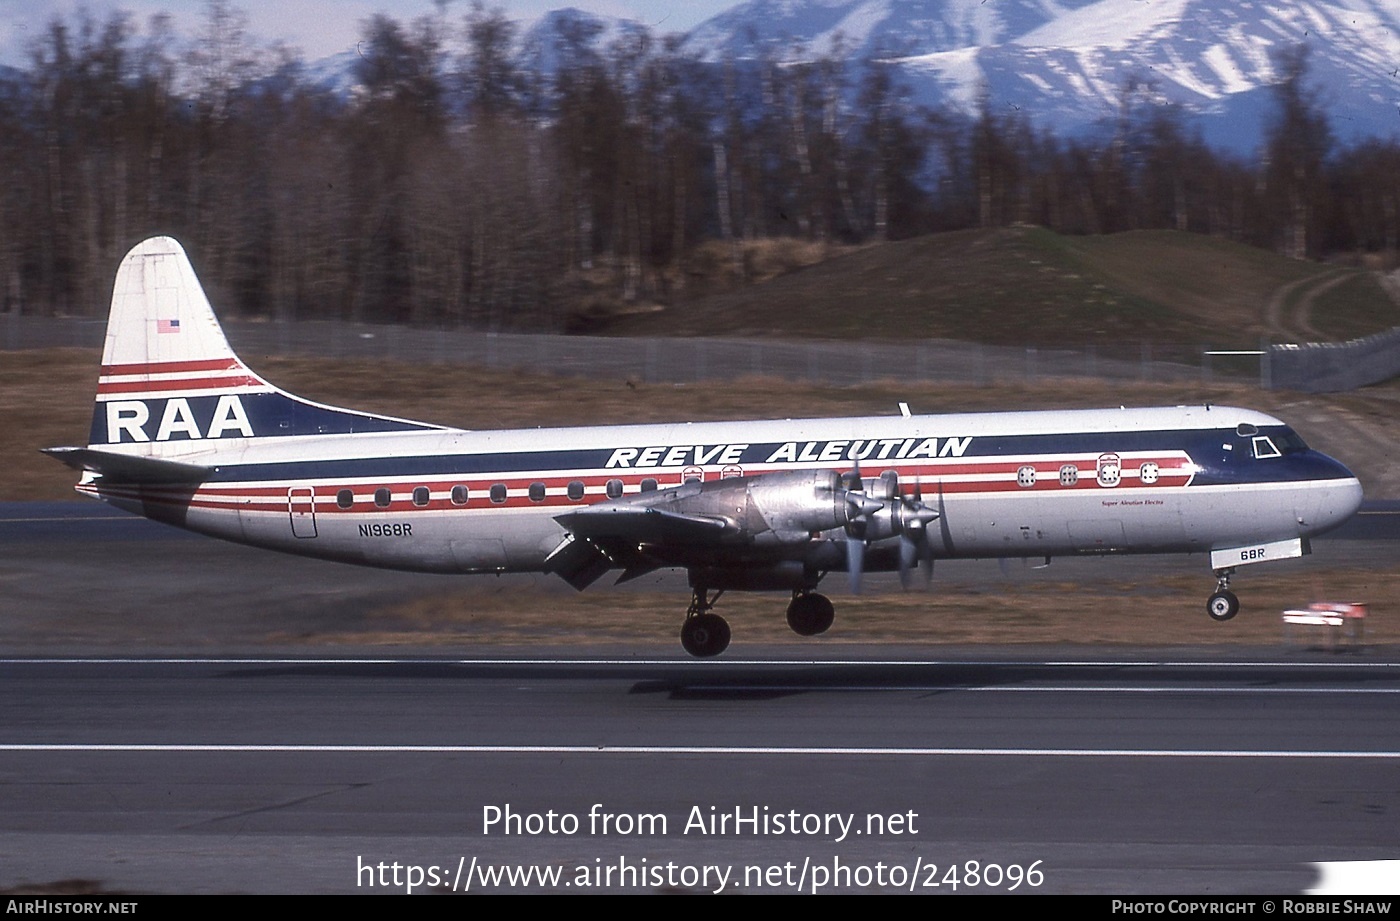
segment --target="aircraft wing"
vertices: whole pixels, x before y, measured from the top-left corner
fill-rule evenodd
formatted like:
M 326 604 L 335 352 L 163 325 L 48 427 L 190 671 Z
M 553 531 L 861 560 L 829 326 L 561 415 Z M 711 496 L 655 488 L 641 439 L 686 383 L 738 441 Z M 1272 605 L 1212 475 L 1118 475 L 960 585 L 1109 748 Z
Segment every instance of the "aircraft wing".
M 46 454 L 79 471 L 96 473 L 114 482 L 141 484 L 199 483 L 207 479 L 211 472 L 210 468 L 193 464 L 78 447 L 57 447 L 41 449 Z
M 715 546 L 742 533 L 739 525 L 725 517 L 670 510 L 633 502 L 599 504 L 558 516 L 554 519 L 569 532 L 546 560 L 544 569 L 558 575 L 580 591 L 614 567 L 623 567 L 625 571 L 619 581 L 625 581 L 663 565 L 647 553 L 646 546 Z M 668 490 L 646 498 L 650 502 L 671 500 Z M 688 487 L 673 492 L 691 492 Z
M 558 516 L 554 519 L 577 537 L 603 541 L 621 540 L 640 543 L 672 542 L 693 543 L 708 543 L 739 531 L 734 524 L 722 518 L 680 513 L 654 508 L 603 504 Z

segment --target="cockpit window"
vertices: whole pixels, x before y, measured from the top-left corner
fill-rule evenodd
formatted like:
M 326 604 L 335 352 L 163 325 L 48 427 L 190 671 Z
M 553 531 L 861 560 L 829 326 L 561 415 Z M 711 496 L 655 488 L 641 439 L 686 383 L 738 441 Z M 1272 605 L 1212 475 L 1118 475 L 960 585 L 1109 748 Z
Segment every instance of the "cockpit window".
M 1236 433 L 1239 437 L 1250 437 L 1258 434 L 1258 429 L 1254 424 L 1243 422 L 1237 426 Z
M 1281 452 L 1286 455 L 1307 451 L 1308 447 L 1302 438 L 1290 429 L 1286 429 L 1272 436 Z
M 1283 454 L 1277 447 L 1269 436 L 1259 435 L 1252 439 L 1254 457 L 1259 459 L 1279 457 Z

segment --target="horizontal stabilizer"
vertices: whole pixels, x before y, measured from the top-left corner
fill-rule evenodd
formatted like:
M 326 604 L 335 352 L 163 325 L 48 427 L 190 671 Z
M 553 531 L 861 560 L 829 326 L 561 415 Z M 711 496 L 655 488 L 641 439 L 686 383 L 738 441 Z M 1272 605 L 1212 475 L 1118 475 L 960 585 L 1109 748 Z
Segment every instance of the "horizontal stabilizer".
M 46 454 L 76 470 L 95 473 L 113 482 L 140 484 L 199 483 L 208 478 L 211 469 L 203 466 L 174 461 L 78 447 L 57 447 L 41 449 Z

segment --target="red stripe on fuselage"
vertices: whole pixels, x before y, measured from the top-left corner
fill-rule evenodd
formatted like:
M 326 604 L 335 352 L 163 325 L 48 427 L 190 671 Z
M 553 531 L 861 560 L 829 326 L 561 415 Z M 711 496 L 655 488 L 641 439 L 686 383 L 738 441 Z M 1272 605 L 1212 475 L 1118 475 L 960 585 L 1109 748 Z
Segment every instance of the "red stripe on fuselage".
M 378 482 L 314 486 L 318 514 L 400 514 L 427 511 L 513 510 L 532 508 L 553 510 L 585 506 L 608 500 L 603 490 L 608 479 L 623 479 L 625 498 L 640 495 L 640 481 L 651 477 L 593 477 L 530 479 L 512 478 L 490 480 L 395 483 Z M 219 484 L 202 488 L 192 496 L 176 490 L 151 487 L 106 490 L 112 494 L 167 501 L 196 508 L 225 511 L 286 512 L 289 485 L 249 486 L 238 484 Z M 1072 486 L 1061 486 L 1055 479 L 1036 484 L 1036 488 L 1020 487 L 1014 479 L 986 481 L 958 481 L 930 475 L 921 485 L 925 500 L 934 493 L 953 495 L 1036 493 L 1095 490 L 1114 495 L 1123 489 L 1155 491 L 1185 487 L 1191 479 L 1190 474 L 1164 469 L 1157 483 L 1148 485 L 1126 481 L 1118 487 L 1099 487 L 1091 476 Z M 584 481 L 586 493 L 581 499 L 571 499 L 558 491 L 572 481 Z M 538 502 L 527 495 L 530 484 L 541 482 L 554 491 Z M 451 501 L 449 494 L 452 486 L 466 486 L 470 492 L 468 502 L 462 506 Z M 510 493 L 504 503 L 490 501 L 489 486 L 504 483 Z M 425 505 L 415 504 L 410 497 L 413 489 L 426 486 L 434 494 Z M 336 494 L 343 489 L 351 489 L 355 500 L 349 508 L 341 508 L 336 502 Z M 387 488 L 395 495 L 385 507 L 373 503 L 374 491 Z M 901 483 L 901 495 L 910 496 L 915 492 L 902 487 L 912 484 L 912 478 Z M 662 483 L 661 489 L 673 487 Z

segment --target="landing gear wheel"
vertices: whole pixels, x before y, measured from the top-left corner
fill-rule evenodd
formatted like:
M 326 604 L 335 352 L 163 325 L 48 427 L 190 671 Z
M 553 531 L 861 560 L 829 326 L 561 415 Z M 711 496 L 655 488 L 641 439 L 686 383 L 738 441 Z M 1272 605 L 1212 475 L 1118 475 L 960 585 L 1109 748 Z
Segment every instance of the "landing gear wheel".
M 1236 615 L 1239 609 L 1239 601 L 1233 593 L 1227 590 L 1220 590 L 1211 595 L 1207 604 L 1207 613 L 1214 620 L 1218 622 L 1228 621 Z
M 690 654 L 697 657 L 711 657 L 722 653 L 729 645 L 731 634 L 729 625 L 721 616 L 711 613 L 701 613 L 688 618 L 683 623 L 681 634 L 682 647 Z
M 834 622 L 834 605 L 823 595 L 814 593 L 796 594 L 787 608 L 786 616 L 788 624 L 795 633 L 802 636 L 814 636 L 826 632 Z

